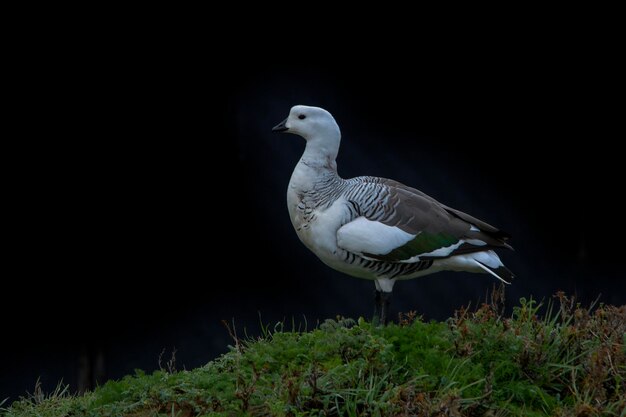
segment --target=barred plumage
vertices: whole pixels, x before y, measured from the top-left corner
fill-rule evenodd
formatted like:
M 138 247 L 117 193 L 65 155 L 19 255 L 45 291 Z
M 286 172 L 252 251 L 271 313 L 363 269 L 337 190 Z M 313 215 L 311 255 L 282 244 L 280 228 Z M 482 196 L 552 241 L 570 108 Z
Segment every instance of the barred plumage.
M 492 249 L 497 248 L 511 248 L 506 242 L 508 235 L 487 223 L 440 203 L 422 192 L 392 180 L 369 176 L 346 179 L 338 177 L 335 161 L 340 143 L 340 131 L 333 117 L 324 109 L 294 105 L 288 118 L 272 130 L 298 134 L 307 140 L 305 152 L 293 172 L 287 195 L 290 218 L 301 241 L 329 266 L 352 276 L 374 280 L 378 291 L 390 293 L 396 280 L 409 279 L 443 270 L 489 273 L 504 281 L 512 276 Z M 386 308 L 381 304 L 380 318 L 384 322 Z M 387 300 L 386 296 L 376 300 Z

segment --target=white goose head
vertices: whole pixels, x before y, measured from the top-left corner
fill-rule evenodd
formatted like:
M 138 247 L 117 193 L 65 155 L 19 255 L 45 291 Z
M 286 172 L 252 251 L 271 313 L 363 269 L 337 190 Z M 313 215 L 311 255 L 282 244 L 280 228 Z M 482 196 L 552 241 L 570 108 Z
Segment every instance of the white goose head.
M 292 107 L 288 117 L 283 121 L 271 130 L 277 132 L 293 133 L 303 137 L 309 144 L 312 142 L 319 142 L 318 145 L 323 145 L 330 148 L 335 147 L 338 149 L 341 136 L 340 129 L 332 115 L 327 111 L 321 108 L 301 105 L 297 105 Z

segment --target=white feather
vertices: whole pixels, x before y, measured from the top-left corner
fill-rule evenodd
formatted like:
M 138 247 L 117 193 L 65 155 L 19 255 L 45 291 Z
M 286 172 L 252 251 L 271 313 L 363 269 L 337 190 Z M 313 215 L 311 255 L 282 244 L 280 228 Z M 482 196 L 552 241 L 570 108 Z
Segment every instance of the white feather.
M 341 227 L 337 232 L 337 242 L 338 246 L 351 252 L 356 253 L 369 253 L 377 255 L 384 255 L 414 239 L 416 235 L 408 233 L 394 226 L 388 226 L 379 222 L 369 220 L 361 216 Z
M 420 257 L 447 257 L 455 250 L 464 243 L 464 240 L 459 240 L 459 242 L 446 247 L 439 248 L 433 251 L 426 253 L 424 253 L 414 256 L 409 259 L 400 261 L 400 262 L 405 263 L 412 263 L 420 261 Z
M 509 284 L 511 283 L 507 281 L 502 278 L 493 271 L 488 268 L 479 262 L 475 260 L 473 261 L 482 269 L 488 273 L 492 275 L 504 283 Z
M 487 251 L 453 256 L 449 258 L 438 260 L 435 262 L 443 269 L 447 269 L 457 271 L 480 272 L 486 271 L 504 282 L 507 282 L 488 268 L 497 269 L 503 265 L 497 254 L 492 249 Z
M 379 291 L 390 293 L 393 291 L 393 288 L 395 281 L 394 279 L 382 278 L 377 278 L 375 282 L 376 289 Z
M 490 251 L 477 252 L 466 255 L 471 258 L 480 262 L 488 267 L 496 269 L 504 265 L 502 263 L 498 255 L 492 250 L 488 250 Z

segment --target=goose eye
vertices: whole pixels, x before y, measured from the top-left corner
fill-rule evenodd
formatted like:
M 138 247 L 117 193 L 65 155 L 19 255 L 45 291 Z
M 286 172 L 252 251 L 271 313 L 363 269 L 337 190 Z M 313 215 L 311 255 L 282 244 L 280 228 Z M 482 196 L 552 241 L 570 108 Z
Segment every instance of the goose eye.
M 301 120 L 306 118 L 306 116 L 302 114 L 297 117 Z

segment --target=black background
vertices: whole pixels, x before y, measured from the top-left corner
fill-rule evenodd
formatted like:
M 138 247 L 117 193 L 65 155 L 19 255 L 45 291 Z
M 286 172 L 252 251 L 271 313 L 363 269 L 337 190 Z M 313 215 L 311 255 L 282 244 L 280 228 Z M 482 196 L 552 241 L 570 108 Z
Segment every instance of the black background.
M 75 389 L 78 353 L 103 349 L 108 378 L 118 378 L 137 368 L 155 370 L 160 350 L 177 348 L 178 368 L 200 366 L 226 350 L 230 339 L 220 320 L 234 320 L 240 333 L 258 334 L 259 322 L 314 323 L 337 315 L 371 317 L 373 284 L 330 271 L 298 241 L 287 214 L 285 196 L 290 175 L 305 146 L 299 136 L 272 134 L 269 129 L 286 117 L 292 104 L 323 106 L 334 115 L 344 134 L 337 165 L 341 176 L 376 175 L 395 179 L 512 233 L 515 251 L 500 254 L 506 265 L 519 276 L 507 292 L 509 306 L 521 297 L 547 298 L 562 289 L 588 303 L 601 293 L 603 303 L 626 303 L 626 281 L 620 266 L 624 228 L 621 199 L 624 161 L 618 143 L 624 139 L 614 102 L 616 73 L 610 60 L 594 53 L 548 49 L 540 51 L 450 54 L 445 61 L 420 55 L 405 61 L 399 54 L 370 55 L 339 64 L 334 58 L 258 60 L 243 53 L 237 59 L 194 57 L 191 53 L 158 58 L 128 55 L 108 63 L 96 62 L 63 76 L 64 88 L 45 86 L 61 96 L 53 100 L 44 92 L 41 106 L 51 110 L 26 126 L 44 140 L 23 142 L 15 156 L 19 167 L 13 174 L 15 193 L 8 203 L 13 214 L 1 306 L 0 399 L 24 394 L 40 375 L 45 390 L 51 390 L 61 378 Z M 416 310 L 427 319 L 445 319 L 459 306 L 479 301 L 494 282 L 488 275 L 440 273 L 395 285 L 393 311 Z

